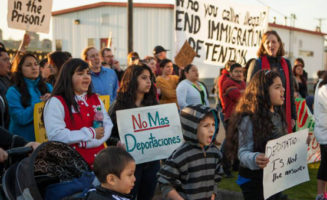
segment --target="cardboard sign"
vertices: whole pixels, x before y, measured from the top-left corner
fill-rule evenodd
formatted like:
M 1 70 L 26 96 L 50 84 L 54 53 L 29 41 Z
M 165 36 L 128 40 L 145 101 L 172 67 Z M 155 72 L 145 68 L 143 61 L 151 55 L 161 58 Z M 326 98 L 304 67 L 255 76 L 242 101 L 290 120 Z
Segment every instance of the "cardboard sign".
M 34 123 L 35 138 L 36 142 L 42 143 L 47 141 L 48 139 L 46 133 L 45 126 L 42 120 L 42 115 L 45 104 L 44 102 L 41 102 L 34 105 L 33 121 Z
M 306 129 L 294 133 L 288 134 L 284 136 L 274 140 L 269 141 L 266 146 L 266 151 L 265 156 L 269 159 L 269 163 L 264 169 L 263 176 L 263 180 L 264 198 L 266 199 L 275 194 L 284 190 L 292 187 L 299 184 L 310 180 L 307 165 L 307 146 L 306 142 L 309 131 L 310 130 Z
M 248 4 L 239 4 L 231 1 L 219 0 L 175 0 L 175 20 L 176 50 L 181 49 L 186 39 L 196 53 L 193 63 L 198 66 L 202 66 L 205 64 L 217 66 L 223 66 L 227 61 L 232 60 L 244 65 L 248 59 L 255 57 L 263 34 L 266 30 L 268 26 L 268 7 L 250 5 Z
M 176 56 L 175 58 L 175 62 L 177 65 L 178 66 L 183 69 L 189 64 L 191 64 L 193 60 L 196 55 L 196 53 L 193 49 L 186 40 L 184 44 L 182 47 L 179 52 Z
M 320 161 L 321 157 L 319 144 L 314 136 L 314 130 L 315 122 L 314 117 L 310 111 L 306 103 L 305 99 L 301 98 L 297 98 L 295 101 L 297 114 L 296 128 L 297 132 L 298 130 L 309 129 L 309 134 L 311 138 L 311 141 L 308 147 L 308 155 L 307 160 L 308 164 Z
M 117 122 L 120 139 L 123 144 L 125 144 L 127 152 L 131 154 L 135 160 L 136 164 L 162 159 L 168 158 L 173 151 L 183 143 L 183 139 L 180 120 L 177 108 L 175 102 L 170 104 L 167 104 L 122 110 L 117 111 Z
M 8 0 L 8 12 L 7 17 L 8 27 L 11 28 L 20 29 L 28 31 L 35 32 L 49 33 L 49 27 L 51 15 L 52 7 L 52 0 Z

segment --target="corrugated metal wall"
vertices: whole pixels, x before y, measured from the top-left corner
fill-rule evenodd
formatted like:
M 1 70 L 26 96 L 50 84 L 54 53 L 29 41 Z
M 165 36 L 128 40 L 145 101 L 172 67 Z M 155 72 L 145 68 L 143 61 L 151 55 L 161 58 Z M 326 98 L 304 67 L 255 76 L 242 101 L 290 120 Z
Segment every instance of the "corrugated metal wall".
M 95 45 L 99 50 L 100 46 L 100 38 L 108 38 L 111 31 L 112 33 L 112 43 L 115 57 L 119 60 L 121 64 L 126 64 L 127 50 L 127 7 L 111 7 L 107 6 L 105 7 L 97 8 L 60 15 L 53 17 L 53 46 L 55 49 L 55 40 L 62 40 L 62 49 L 71 52 L 74 57 L 80 57 L 82 50 L 88 46 L 88 39 L 93 38 L 95 39 Z M 134 9 L 134 50 L 138 52 L 142 58 L 148 55 L 152 55 L 153 47 L 159 44 L 172 51 L 173 45 L 173 14 L 172 9 L 164 8 L 140 8 L 138 7 Z M 76 25 L 73 21 L 77 19 L 80 19 L 80 24 Z M 172 58 L 173 52 L 169 50 L 168 57 Z

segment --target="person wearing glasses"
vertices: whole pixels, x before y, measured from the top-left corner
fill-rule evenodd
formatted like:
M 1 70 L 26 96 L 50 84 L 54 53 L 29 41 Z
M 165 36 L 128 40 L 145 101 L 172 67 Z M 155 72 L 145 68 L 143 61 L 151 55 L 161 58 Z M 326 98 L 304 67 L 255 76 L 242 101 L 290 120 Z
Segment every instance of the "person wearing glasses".
M 124 73 L 124 70 L 121 69 L 120 64 L 118 60 L 114 59 L 114 56 L 111 49 L 109 48 L 102 48 L 100 52 L 101 54 L 100 53 L 101 58 L 102 66 L 113 69 L 115 71 L 119 81 L 120 81 Z
M 101 65 L 100 55 L 98 50 L 94 47 L 88 47 L 83 50 L 82 55 L 82 59 L 86 62 L 87 62 L 91 70 L 92 87 L 92 91 L 97 94 L 100 95 L 109 95 L 110 97 L 110 103 L 114 102 L 115 98 L 116 99 L 118 87 L 119 87 L 117 75 L 113 69 L 106 68 Z
M 136 52 L 130 52 L 127 57 L 127 60 L 128 66 L 134 65 L 138 65 L 140 62 L 140 58 L 138 53 Z

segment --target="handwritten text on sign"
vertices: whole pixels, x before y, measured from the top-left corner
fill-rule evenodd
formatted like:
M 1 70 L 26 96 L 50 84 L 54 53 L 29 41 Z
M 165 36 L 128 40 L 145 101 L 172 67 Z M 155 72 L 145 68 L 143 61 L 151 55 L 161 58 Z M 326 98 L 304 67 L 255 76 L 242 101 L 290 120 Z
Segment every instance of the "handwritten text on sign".
M 126 145 L 126 149 L 134 158 L 137 164 L 167 158 L 176 148 L 180 146 L 183 141 L 182 133 L 179 116 L 177 109 L 176 104 L 163 104 L 165 105 L 151 106 L 117 111 L 117 122 L 120 139 Z
M 256 52 L 259 46 L 262 36 L 268 25 L 268 9 L 264 7 L 245 5 L 233 3 L 229 1 L 217 0 L 176 0 L 175 11 L 175 27 L 177 50 L 181 48 L 185 40 L 189 41 L 190 46 L 194 49 L 198 56 L 193 60 L 199 64 L 204 60 L 205 63 L 213 65 L 223 65 L 229 60 L 234 60 L 241 64 L 245 64 L 246 60 L 256 56 Z
M 49 33 L 49 28 L 52 6 L 52 0 L 8 0 L 8 16 L 7 14 L 8 27 L 12 28 L 21 29 L 27 31 Z
M 294 133 L 288 134 L 280 138 L 273 140 L 269 141 L 266 146 L 266 155 L 269 159 L 269 163 L 264 169 L 263 188 L 264 186 L 264 198 L 266 199 L 271 196 L 277 193 L 301 183 L 309 180 L 309 177 L 307 165 L 307 147 L 306 140 L 308 136 L 308 128 Z

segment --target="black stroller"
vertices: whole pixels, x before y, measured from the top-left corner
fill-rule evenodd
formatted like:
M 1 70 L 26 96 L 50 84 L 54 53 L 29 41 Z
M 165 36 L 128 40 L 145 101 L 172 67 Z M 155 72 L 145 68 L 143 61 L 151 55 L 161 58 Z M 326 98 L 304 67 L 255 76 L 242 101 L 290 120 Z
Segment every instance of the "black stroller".
M 86 162 L 77 151 L 68 145 L 60 142 L 47 142 L 40 145 L 32 154 L 32 155 L 11 166 L 5 173 L 2 178 L 2 186 L 6 197 L 10 200 L 14 200 L 18 199 L 27 200 L 58 199 L 63 199 L 63 195 L 67 195 L 66 199 L 81 199 L 81 196 L 73 195 L 77 193 L 81 194 L 83 191 L 90 189 L 93 185 L 95 180 L 94 175 Z M 84 177 L 82 183 L 79 180 L 80 177 Z M 59 184 L 64 183 L 64 186 Z M 62 192 L 64 194 L 57 194 Z

